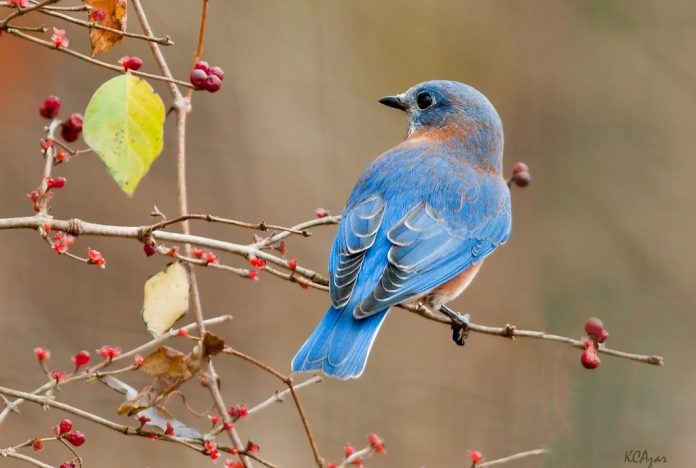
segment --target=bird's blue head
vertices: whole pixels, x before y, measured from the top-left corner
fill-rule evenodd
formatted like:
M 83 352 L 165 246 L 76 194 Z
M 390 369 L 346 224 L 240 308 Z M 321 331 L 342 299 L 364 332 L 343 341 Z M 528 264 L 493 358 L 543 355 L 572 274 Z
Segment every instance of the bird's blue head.
M 468 158 L 472 158 L 485 169 L 499 174 L 502 170 L 503 136 L 502 123 L 494 107 L 485 96 L 471 86 L 454 81 L 434 80 L 418 84 L 401 94 L 380 99 L 380 103 L 406 111 L 409 117 L 407 140 L 415 140 L 424 138 L 435 139 L 442 143 L 461 148 Z

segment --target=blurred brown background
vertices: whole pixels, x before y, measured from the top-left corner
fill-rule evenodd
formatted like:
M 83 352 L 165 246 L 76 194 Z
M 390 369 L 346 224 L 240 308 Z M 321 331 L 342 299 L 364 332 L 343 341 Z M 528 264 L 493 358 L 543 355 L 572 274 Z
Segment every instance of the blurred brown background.
M 666 468 L 694 466 L 694 343 L 693 233 L 696 70 L 696 4 L 688 0 L 497 1 L 336 0 L 270 1 L 212 1 L 204 58 L 227 72 L 219 94 L 196 93 L 188 136 L 191 210 L 248 220 L 290 224 L 310 218 L 318 205 L 338 213 L 364 165 L 404 135 L 405 118 L 375 101 L 426 79 L 454 79 L 474 85 L 491 99 L 503 119 L 506 133 L 506 169 L 519 160 L 530 164 L 534 182 L 527 190 L 513 190 L 514 226 L 510 242 L 493 255 L 468 292 L 453 304 L 480 323 L 517 325 L 579 338 L 585 318 L 600 315 L 611 334 L 610 347 L 665 356 L 663 369 L 606 356 L 598 370 L 586 371 L 579 364 L 580 351 L 556 344 L 473 335 L 463 350 L 451 342 L 449 329 L 398 310 L 386 321 L 362 379 L 348 382 L 328 381 L 301 392 L 322 452 L 330 460 L 339 461 L 345 440 L 361 447 L 369 431 L 384 436 L 389 454 L 368 460 L 373 467 L 468 467 L 467 449 L 479 449 L 490 459 L 544 445 L 553 455 L 515 463 L 520 467 L 623 467 L 625 450 L 638 449 L 667 457 Z M 149 339 L 139 316 L 143 282 L 167 260 L 145 257 L 135 241 L 83 238 L 73 248 L 103 251 L 109 266 L 104 272 L 56 255 L 32 231 L 2 231 L 0 273 L 0 385 L 29 390 L 44 382 L 31 350 L 42 345 L 53 351 L 52 367 L 68 369 L 72 353 L 109 344 L 128 348 Z M 23 197 L 38 184 L 42 165 L 38 142 L 44 123 L 36 109 L 48 94 L 63 98 L 63 113 L 83 111 L 93 91 L 113 73 L 4 35 L 0 39 L 0 217 L 31 215 L 31 204 Z M 232 313 L 236 320 L 216 331 L 235 346 L 286 372 L 291 358 L 325 311 L 328 297 L 264 275 L 255 283 L 216 270 L 198 270 L 206 315 Z M 167 120 L 165 149 L 131 200 L 122 194 L 95 156 L 83 156 L 55 171 L 70 182 L 55 197 L 53 215 L 123 225 L 147 224 L 153 203 L 170 216 L 176 212 L 173 125 Z M 89 467 L 139 467 L 208 466 L 209 460 L 178 446 L 116 436 L 91 423 L 78 422 L 89 439 L 81 451 Z M 312 467 L 312 456 L 294 408 L 288 401 L 237 425 L 242 437 L 259 441 L 262 455 L 284 467 Z M 144 1 L 157 35 L 170 34 L 177 46 L 164 50 L 177 77 L 187 79 L 198 30 L 199 1 Z M 241 361 L 217 359 L 226 402 L 255 404 L 279 388 L 277 382 Z M 12 415 L 0 428 L 0 447 L 45 433 L 64 415 L 25 404 L 20 415 Z M 114 413 L 121 397 L 100 385 L 67 388 L 59 397 L 125 423 Z M 292 239 L 288 254 L 324 273 L 334 227 L 324 227 L 310 239 Z M 140 55 L 147 71 L 157 72 L 145 45 L 128 41 L 100 58 L 114 63 L 122 55 Z M 194 224 L 195 233 L 244 242 L 252 240 L 250 231 Z M 185 387 L 197 409 L 208 406 L 207 394 L 194 381 Z M 87 52 L 87 32 L 67 27 L 71 47 Z M 205 429 L 208 422 L 186 416 L 178 401 L 170 407 L 178 416 Z M 44 452 L 47 462 L 61 464 L 66 452 L 52 448 Z M 221 255 L 221 261 L 240 266 L 242 259 Z M 140 31 L 132 13 L 129 30 Z M 155 86 L 167 102 L 165 86 Z

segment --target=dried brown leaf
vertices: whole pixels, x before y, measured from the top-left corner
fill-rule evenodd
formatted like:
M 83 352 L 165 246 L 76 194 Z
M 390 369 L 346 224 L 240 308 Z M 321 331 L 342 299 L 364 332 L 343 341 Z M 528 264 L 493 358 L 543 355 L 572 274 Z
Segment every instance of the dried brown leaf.
M 206 332 L 203 339 L 203 357 L 214 356 L 220 353 L 224 349 L 225 343 L 223 340 L 214 334 L 209 332 Z
M 89 20 L 97 23 L 103 26 L 122 31 L 125 31 L 127 20 L 127 0 L 83 0 L 84 3 L 92 8 L 89 14 Z M 97 53 L 109 51 L 113 45 L 120 43 L 123 39 L 122 35 L 108 31 L 97 29 L 90 29 L 90 39 L 92 47 L 91 57 L 94 57 Z M 94 12 L 98 10 L 104 14 L 95 15 Z M 102 15 L 104 19 L 100 19 Z

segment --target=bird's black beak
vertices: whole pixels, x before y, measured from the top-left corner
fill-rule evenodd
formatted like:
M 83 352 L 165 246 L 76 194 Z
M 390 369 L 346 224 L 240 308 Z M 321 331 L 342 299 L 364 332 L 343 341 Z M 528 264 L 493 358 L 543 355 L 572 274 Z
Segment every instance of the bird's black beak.
M 402 110 L 406 110 L 407 106 L 399 96 L 389 96 L 379 99 L 380 103 L 390 107 Z

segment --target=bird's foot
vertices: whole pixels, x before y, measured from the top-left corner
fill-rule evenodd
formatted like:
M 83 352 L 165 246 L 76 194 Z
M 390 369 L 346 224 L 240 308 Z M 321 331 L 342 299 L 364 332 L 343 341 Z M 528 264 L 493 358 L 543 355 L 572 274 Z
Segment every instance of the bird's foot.
M 448 316 L 452 321 L 452 335 L 453 341 L 460 346 L 465 346 L 465 341 L 468 336 L 469 330 L 468 326 L 470 321 L 470 317 L 469 314 L 461 314 L 444 305 L 440 305 L 439 311 Z

